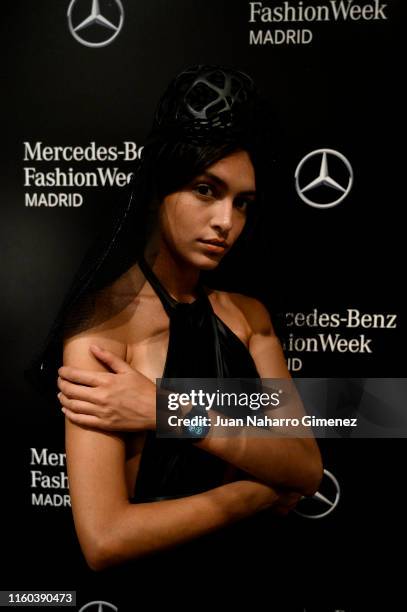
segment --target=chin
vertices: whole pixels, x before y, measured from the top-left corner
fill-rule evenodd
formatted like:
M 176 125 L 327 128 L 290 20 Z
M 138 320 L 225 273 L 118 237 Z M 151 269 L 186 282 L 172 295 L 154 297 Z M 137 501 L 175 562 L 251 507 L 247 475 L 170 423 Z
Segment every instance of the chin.
M 221 261 L 222 261 L 223 257 L 217 257 L 203 254 L 199 254 L 194 257 L 190 259 L 190 264 L 191 263 L 195 266 L 201 270 L 209 271 L 217 268 Z
M 174 248 L 174 254 L 177 258 L 182 260 L 188 265 L 203 271 L 210 271 L 217 268 L 227 253 L 219 254 L 206 253 L 194 248 L 175 249 Z
M 201 270 L 210 271 L 216 269 L 219 265 L 221 261 L 220 259 L 215 261 L 216 260 L 210 260 L 207 258 L 206 262 L 202 265 L 200 267 Z

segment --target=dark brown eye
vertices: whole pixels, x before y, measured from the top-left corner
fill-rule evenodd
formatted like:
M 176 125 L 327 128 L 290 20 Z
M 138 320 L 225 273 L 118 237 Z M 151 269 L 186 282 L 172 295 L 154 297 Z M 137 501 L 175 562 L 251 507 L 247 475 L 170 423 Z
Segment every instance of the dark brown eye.
M 211 186 L 205 183 L 199 183 L 194 189 L 194 191 L 198 193 L 199 195 L 207 197 L 212 197 L 214 196 L 214 192 Z
M 240 210 L 246 213 L 248 209 L 253 203 L 255 201 L 248 198 L 240 198 L 235 201 L 235 207 Z

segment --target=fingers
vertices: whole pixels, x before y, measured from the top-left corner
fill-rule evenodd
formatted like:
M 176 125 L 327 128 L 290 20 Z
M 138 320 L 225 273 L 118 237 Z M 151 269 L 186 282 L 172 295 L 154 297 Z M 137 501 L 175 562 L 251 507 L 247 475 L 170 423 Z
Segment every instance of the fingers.
M 64 393 L 60 392 L 57 396 L 61 404 L 64 408 L 68 410 L 72 413 L 79 415 L 79 414 L 90 415 L 97 417 L 99 416 L 100 408 L 91 403 L 67 397 Z
M 77 414 L 73 412 L 66 408 L 61 408 L 66 417 L 73 423 L 79 426 L 84 427 L 88 427 L 94 429 L 104 430 L 105 429 L 100 419 L 96 417 L 83 414 Z
M 106 381 L 106 377 L 111 374 L 107 372 L 97 372 L 90 370 L 81 369 L 68 366 L 61 366 L 58 370 L 59 376 L 72 382 L 94 387 L 101 385 Z M 97 346 L 98 345 L 91 345 L 90 349 L 93 355 L 100 361 L 109 366 L 110 369 L 117 373 L 125 373 L 134 371 L 130 365 L 112 352 Z
M 61 410 L 70 421 L 78 426 L 87 427 L 104 431 L 113 431 L 119 428 L 118 427 L 114 419 L 103 413 L 99 407 L 89 403 L 77 400 L 70 399 L 61 392 L 58 395 L 59 401 L 61 402 L 62 406 Z
M 95 387 L 100 385 L 106 380 L 106 376 L 110 376 L 108 373 L 100 372 L 96 372 L 83 369 L 74 368 L 69 366 L 63 366 L 58 369 L 58 373 L 61 379 L 65 379 L 74 383 L 85 385 L 91 387 Z
M 125 373 L 132 370 L 131 366 L 125 361 L 112 352 L 92 344 L 90 347 L 91 351 L 97 359 L 101 361 L 110 367 L 114 372 L 119 373 Z
M 280 516 L 285 516 L 295 509 L 295 508 L 302 497 L 299 493 L 292 491 L 290 492 L 285 492 L 281 494 L 272 508 L 274 513 Z
M 72 399 L 82 400 L 93 403 L 100 403 L 101 399 L 100 395 L 99 390 L 93 387 L 83 386 L 77 383 L 70 382 L 60 377 L 58 377 L 57 383 L 58 387 L 63 394 L 69 398 Z

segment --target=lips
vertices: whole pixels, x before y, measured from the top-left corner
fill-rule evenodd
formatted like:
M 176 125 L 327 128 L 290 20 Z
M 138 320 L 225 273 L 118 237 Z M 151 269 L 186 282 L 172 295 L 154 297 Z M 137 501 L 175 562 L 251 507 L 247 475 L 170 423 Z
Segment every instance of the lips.
M 224 248 L 227 248 L 227 244 L 226 241 L 224 241 L 217 239 L 203 240 L 203 239 L 199 241 L 204 243 Z
M 212 239 L 208 240 L 198 240 L 202 245 L 202 247 L 205 251 L 207 255 L 211 255 L 219 256 L 223 255 L 226 251 L 228 247 L 227 242 L 222 240 L 216 239 Z

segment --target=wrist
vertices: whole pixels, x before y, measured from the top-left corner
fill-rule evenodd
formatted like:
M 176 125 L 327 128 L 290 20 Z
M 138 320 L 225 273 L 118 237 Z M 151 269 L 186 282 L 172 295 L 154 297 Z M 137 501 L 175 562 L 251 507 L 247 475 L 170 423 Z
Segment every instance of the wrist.
M 192 442 L 200 442 L 205 439 L 211 429 L 210 418 L 208 415 L 208 411 L 203 407 L 189 404 L 187 407 L 187 412 L 183 411 L 183 417 L 182 433 L 184 437 Z

